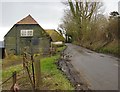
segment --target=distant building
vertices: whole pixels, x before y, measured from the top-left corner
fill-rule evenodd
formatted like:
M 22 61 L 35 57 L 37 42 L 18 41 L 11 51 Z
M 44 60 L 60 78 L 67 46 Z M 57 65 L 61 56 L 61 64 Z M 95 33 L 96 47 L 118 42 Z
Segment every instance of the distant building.
M 54 44 L 59 45 L 63 45 L 64 41 L 65 43 L 65 38 L 59 33 L 54 29 L 45 29 L 45 30 L 51 38 L 52 42 L 51 40 L 51 45 Z
M 3 59 L 5 57 L 5 53 L 4 42 L 2 41 L 0 41 L 0 59 Z
M 65 42 L 65 38 L 59 33 L 54 29 L 45 29 L 45 30 L 51 38 L 53 42 L 61 42 L 59 41 Z
M 4 43 L 7 54 L 13 53 L 14 54 L 22 54 L 25 47 L 27 50 L 27 52 L 39 52 L 40 48 L 41 49 L 45 52 L 47 52 L 49 50 L 50 44 L 50 36 L 48 35 L 47 34 L 43 28 L 30 16 L 32 15 L 28 15 L 28 16 L 24 18 L 15 24 L 4 37 Z

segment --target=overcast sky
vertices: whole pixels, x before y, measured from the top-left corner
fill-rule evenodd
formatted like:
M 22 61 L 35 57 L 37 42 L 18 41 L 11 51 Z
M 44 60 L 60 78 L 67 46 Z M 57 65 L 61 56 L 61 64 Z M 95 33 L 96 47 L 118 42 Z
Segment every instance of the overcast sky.
M 31 14 L 34 19 L 45 29 L 57 29 L 58 25 L 61 21 L 61 17 L 62 18 L 64 14 L 64 9 L 67 7 L 65 6 L 61 3 L 61 0 L 48 0 L 44 0 L 44 3 L 43 0 L 2 0 L 0 3 L 0 41 L 3 40 L 4 35 L 8 32 L 11 27 L 17 22 L 28 15 L 29 14 Z M 109 12 L 114 11 L 118 11 L 118 1 L 120 0 L 103 0 L 104 2 L 105 12 L 108 16 Z M 63 1 L 65 0 L 62 0 Z

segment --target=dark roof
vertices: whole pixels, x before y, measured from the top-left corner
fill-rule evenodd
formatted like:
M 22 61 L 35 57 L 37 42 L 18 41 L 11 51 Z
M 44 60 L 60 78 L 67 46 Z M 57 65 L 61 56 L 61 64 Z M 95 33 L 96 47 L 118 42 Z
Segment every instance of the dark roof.
M 31 15 L 28 15 L 28 16 L 24 18 L 15 24 L 38 24 L 34 19 L 34 17 L 33 19 Z

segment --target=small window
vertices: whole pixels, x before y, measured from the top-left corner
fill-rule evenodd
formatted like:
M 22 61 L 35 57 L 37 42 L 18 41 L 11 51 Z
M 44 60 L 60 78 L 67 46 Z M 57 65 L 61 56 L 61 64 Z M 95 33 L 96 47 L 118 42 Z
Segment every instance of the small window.
M 33 36 L 33 30 L 21 30 L 21 36 Z

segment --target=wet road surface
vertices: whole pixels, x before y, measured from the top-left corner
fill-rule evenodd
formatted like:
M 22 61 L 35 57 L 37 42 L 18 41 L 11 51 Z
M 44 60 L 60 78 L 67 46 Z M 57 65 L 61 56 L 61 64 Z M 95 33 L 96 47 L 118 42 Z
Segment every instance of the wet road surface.
M 87 83 L 88 83 L 89 87 L 93 90 L 118 90 L 118 60 L 119 62 L 118 58 L 108 55 L 94 52 L 94 51 L 89 50 L 79 46 L 71 44 L 65 44 L 68 46 L 66 50 L 65 49 L 65 54 L 67 54 L 72 57 L 70 57 L 71 63 L 77 71 L 81 74 L 82 74 L 82 75 Z

